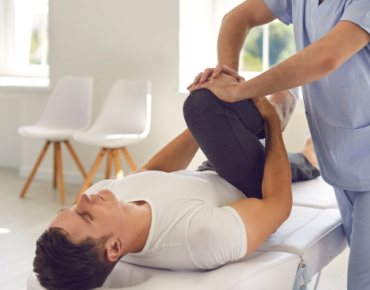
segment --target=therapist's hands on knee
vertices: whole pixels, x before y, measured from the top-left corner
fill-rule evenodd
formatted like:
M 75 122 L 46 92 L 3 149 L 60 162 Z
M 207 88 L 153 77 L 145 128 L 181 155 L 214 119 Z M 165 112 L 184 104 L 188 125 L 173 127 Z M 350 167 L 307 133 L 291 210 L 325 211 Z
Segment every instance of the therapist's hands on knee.
M 224 73 L 222 73 L 217 77 L 209 77 L 204 84 L 199 83 L 191 88 L 191 92 L 197 90 L 205 88 L 209 90 L 222 101 L 230 103 L 237 101 L 236 96 L 237 91 L 237 87 L 239 83 L 234 77 Z
M 190 84 L 187 88 L 190 92 L 197 89 L 194 89 L 195 86 L 199 84 L 204 84 L 207 80 L 208 78 L 212 77 L 216 78 L 217 77 L 222 73 L 228 74 L 236 79 L 238 83 L 242 83 L 246 80 L 236 72 L 225 65 L 217 65 L 216 68 L 208 68 L 203 72 L 199 73 L 194 80 L 194 82 Z

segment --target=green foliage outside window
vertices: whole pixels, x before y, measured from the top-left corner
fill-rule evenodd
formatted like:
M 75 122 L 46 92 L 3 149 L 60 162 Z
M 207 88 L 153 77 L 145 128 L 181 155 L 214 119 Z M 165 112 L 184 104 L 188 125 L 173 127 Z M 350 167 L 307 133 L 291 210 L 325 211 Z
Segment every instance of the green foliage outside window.
M 273 22 L 269 24 L 269 68 L 272 67 L 291 56 L 295 53 L 295 48 L 293 26 L 291 25 L 287 26 L 281 22 Z M 243 71 L 263 71 L 263 62 L 262 58 L 263 52 L 263 27 L 259 26 L 252 29 L 249 33 L 243 47 L 241 54 L 241 60 L 240 69 Z
M 33 19 L 31 35 L 30 50 L 29 64 L 44 65 L 48 65 L 49 52 L 48 50 L 49 44 L 49 40 L 47 28 L 47 15 L 41 14 L 34 14 Z
M 294 39 L 293 26 L 291 25 L 288 26 L 281 22 L 272 22 L 269 26 L 269 68 L 270 68 L 293 55 L 296 52 Z
M 250 31 L 244 44 L 242 51 L 242 60 L 240 69 L 243 71 L 262 71 L 262 56 L 263 50 L 262 46 L 263 38 L 263 27 L 259 26 L 252 29 Z
M 33 57 L 33 54 L 35 54 L 41 43 L 40 31 L 36 30 L 34 30 L 32 31 L 31 40 L 30 59 L 30 64 L 41 64 L 41 59 L 37 57 Z

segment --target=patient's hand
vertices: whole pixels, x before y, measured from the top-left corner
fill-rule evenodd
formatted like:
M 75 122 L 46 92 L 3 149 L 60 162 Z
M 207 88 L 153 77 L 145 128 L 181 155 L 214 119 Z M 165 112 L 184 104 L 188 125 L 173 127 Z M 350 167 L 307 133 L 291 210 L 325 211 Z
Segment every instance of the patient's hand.
M 257 98 L 252 98 L 252 100 L 254 104 L 260 113 L 263 119 L 266 120 L 273 120 L 276 122 L 280 122 L 280 119 L 276 110 L 266 97 L 255 97 Z

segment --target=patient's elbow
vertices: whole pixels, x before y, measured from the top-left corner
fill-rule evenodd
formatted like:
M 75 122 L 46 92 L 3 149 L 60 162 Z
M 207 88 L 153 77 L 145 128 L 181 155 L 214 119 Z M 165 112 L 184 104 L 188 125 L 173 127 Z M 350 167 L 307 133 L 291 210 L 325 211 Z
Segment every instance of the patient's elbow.
M 292 195 L 291 190 L 289 195 L 288 193 L 288 196 L 283 202 L 281 209 L 281 215 L 284 220 L 285 221 L 289 218 L 291 213 L 293 204 Z
M 285 214 L 284 217 L 285 215 L 285 220 L 287 220 L 290 216 L 292 209 L 293 203 L 292 205 L 292 200 L 291 198 L 289 203 L 288 201 L 288 204 L 285 210 Z
M 292 209 L 292 207 L 288 208 L 285 210 L 284 216 L 285 220 L 283 221 L 286 221 L 290 216 Z

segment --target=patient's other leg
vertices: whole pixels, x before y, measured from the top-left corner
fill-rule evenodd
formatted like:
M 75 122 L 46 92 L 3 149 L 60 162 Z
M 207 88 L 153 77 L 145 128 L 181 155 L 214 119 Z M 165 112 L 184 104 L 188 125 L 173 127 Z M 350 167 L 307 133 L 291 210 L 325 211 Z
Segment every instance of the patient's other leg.
M 302 153 L 307 159 L 314 167 L 319 168 L 319 167 L 316 155 L 314 148 L 313 143 L 311 136 L 308 136 L 308 137 L 306 140 Z
M 185 120 L 190 131 L 195 140 L 202 150 L 217 173 L 230 183 L 239 189 L 248 197 L 262 198 L 262 184 L 265 156 L 264 147 L 258 140 L 264 138 L 264 123 L 263 119 L 251 100 L 245 100 L 233 103 L 227 103 L 219 99 L 210 91 L 206 89 L 202 89 L 191 93 L 184 104 L 184 114 Z
M 313 179 L 320 176 L 320 172 L 318 168 L 318 163 L 313 144 L 312 139 L 310 135 L 308 129 L 305 139 L 305 143 L 303 149 L 300 153 L 288 153 L 289 161 L 290 161 L 291 169 L 292 182 L 296 181 L 300 181 Z
M 303 153 L 288 153 L 289 160 L 291 168 L 291 172 L 292 182 L 300 181 L 309 180 L 316 178 L 320 176 L 320 172 L 318 168 L 312 165 L 312 164 L 306 157 Z

